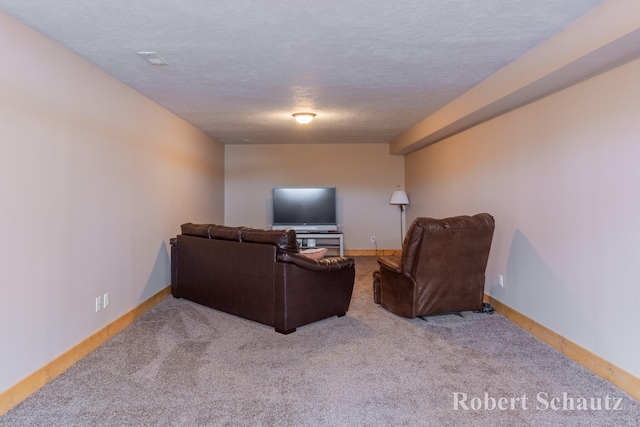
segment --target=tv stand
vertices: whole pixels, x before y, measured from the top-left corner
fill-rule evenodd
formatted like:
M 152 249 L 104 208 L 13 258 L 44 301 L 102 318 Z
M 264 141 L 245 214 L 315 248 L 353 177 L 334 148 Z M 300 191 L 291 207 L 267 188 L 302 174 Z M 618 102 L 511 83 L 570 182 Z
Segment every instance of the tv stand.
M 344 257 L 343 233 L 330 232 L 314 233 L 301 232 L 297 234 L 297 239 L 301 250 L 319 247 L 326 248 L 330 250 L 338 251 L 340 257 Z M 324 242 L 321 245 L 318 241 Z

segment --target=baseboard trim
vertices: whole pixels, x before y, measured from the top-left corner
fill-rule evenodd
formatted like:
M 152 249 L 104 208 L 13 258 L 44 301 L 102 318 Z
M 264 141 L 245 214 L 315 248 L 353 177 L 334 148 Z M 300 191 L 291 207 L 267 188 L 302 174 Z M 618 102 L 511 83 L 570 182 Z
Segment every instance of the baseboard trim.
M 379 250 L 364 250 L 360 249 L 358 250 L 345 250 L 345 256 L 383 256 L 394 255 L 399 256 L 402 250 L 393 250 L 389 249 Z
M 548 344 L 568 357 L 619 388 L 623 390 L 636 399 L 640 401 L 640 378 L 636 377 L 628 372 L 618 367 L 547 328 L 543 326 L 492 297 L 485 294 L 485 300 L 489 302 L 498 313 L 544 342 Z
M 48 383 L 63 373 L 73 365 L 93 351 L 99 346 L 114 336 L 170 294 L 171 289 L 169 285 L 136 307 L 86 339 L 43 367 L 0 394 L 0 417 Z

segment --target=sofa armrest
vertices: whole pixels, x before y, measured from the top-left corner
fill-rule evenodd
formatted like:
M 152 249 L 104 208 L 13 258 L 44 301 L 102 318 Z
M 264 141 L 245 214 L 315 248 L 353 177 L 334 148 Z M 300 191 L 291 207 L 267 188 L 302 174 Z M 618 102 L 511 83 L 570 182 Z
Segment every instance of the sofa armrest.
M 277 257 L 277 261 L 293 264 L 301 268 L 312 271 L 336 271 L 349 268 L 353 268 L 355 264 L 353 258 L 339 257 L 324 258 L 319 260 L 312 259 L 298 253 L 290 252 L 280 251 Z

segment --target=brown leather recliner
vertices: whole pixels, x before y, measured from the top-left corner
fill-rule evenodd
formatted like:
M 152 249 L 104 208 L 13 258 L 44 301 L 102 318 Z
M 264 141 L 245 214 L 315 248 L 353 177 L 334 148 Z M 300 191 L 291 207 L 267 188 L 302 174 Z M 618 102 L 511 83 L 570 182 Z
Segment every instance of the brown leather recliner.
M 485 212 L 472 216 L 460 216 L 444 219 L 418 218 L 410 225 L 404 240 L 401 256 L 380 256 L 377 260 L 381 270 L 374 272 L 374 301 L 394 313 L 407 318 L 464 311 L 482 310 L 486 269 L 495 223 L 493 217 Z

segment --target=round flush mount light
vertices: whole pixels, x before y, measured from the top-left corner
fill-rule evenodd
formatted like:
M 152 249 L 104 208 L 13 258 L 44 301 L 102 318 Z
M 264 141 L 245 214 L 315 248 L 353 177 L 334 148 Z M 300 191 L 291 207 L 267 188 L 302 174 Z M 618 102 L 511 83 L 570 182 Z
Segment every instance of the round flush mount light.
M 311 122 L 316 115 L 317 114 L 311 113 L 294 113 L 292 115 L 298 123 L 303 124 L 307 124 Z

